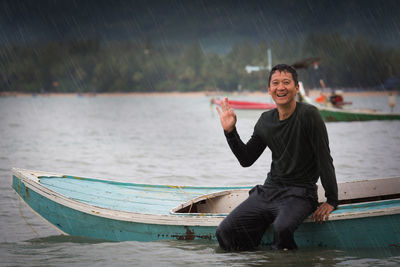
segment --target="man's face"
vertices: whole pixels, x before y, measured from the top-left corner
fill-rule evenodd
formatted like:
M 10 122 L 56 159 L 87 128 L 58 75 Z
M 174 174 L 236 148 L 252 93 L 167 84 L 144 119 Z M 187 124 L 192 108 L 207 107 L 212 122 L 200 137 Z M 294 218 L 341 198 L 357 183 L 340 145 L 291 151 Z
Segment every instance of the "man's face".
M 295 83 L 291 73 L 283 71 L 275 71 L 271 77 L 271 81 L 268 87 L 268 92 L 272 97 L 274 101 L 277 105 L 286 105 L 296 101 L 296 95 L 299 90 L 299 85 L 295 85 Z

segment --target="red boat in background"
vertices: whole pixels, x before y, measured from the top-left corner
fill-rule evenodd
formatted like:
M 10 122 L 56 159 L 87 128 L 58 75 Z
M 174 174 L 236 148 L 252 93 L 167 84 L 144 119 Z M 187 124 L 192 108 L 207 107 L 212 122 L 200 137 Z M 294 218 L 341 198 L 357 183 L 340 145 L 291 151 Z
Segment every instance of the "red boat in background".
M 266 103 L 247 101 L 242 101 L 232 100 L 228 100 L 230 107 L 234 109 L 254 109 L 265 110 L 272 109 L 276 108 L 276 105 L 273 103 Z M 211 99 L 211 103 L 215 104 L 220 106 L 221 101 L 225 101 L 224 100 L 216 99 L 212 98 L 214 99 Z

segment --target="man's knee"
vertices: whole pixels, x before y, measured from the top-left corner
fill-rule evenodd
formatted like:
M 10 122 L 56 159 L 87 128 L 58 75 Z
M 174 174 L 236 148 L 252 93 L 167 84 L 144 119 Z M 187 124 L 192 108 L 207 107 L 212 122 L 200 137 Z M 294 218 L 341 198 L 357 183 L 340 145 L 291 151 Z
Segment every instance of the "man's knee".
M 228 240 L 231 235 L 229 230 L 228 229 L 227 225 L 223 222 L 217 227 L 216 232 L 216 237 L 219 244 L 222 249 L 227 250 L 231 249 L 230 241 Z
M 281 221 L 279 222 L 275 222 L 274 225 L 274 232 L 277 233 L 285 234 L 286 233 L 294 233 L 294 231 L 296 228 L 296 226 L 292 224 L 287 221 Z
M 259 245 L 262 235 L 258 236 L 258 234 L 250 230 L 244 228 L 240 229 L 234 228 L 231 224 L 222 222 L 216 229 L 216 237 L 221 248 L 227 251 L 238 251 L 249 250 L 253 249 Z
M 221 226 L 218 226 L 216 230 L 216 237 L 217 239 L 221 244 L 220 240 L 222 240 L 222 238 L 224 235 L 223 231 L 224 233 L 224 231 Z
M 298 247 L 297 246 L 294 239 L 294 233 L 296 229 L 295 225 L 291 224 L 286 220 L 281 220 L 280 222 L 276 223 L 274 223 L 274 241 L 273 248 L 276 249 L 295 249 Z

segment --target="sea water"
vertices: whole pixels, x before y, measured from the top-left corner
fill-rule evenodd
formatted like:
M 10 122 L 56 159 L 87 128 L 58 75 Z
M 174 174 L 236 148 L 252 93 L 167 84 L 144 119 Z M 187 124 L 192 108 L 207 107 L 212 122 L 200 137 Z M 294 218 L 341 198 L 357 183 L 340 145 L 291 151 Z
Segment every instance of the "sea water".
M 170 266 L 203 265 L 242 266 L 254 265 L 297 266 L 379 266 L 400 266 L 400 247 L 373 249 L 341 250 L 321 249 L 300 249 L 294 252 L 273 252 L 263 249 L 251 252 L 223 253 L 214 242 L 196 241 L 125 242 L 101 242 L 79 237 L 62 236 L 23 204 L 11 187 L 11 168 L 15 167 L 130 182 L 158 184 L 220 186 L 249 186 L 263 183 L 271 162 L 271 155 L 268 148 L 252 167 L 242 169 L 229 149 L 219 123 L 218 116 L 208 97 L 196 95 L 176 96 L 166 95 L 144 96 L 108 96 L 84 97 L 68 96 L 0 98 L 0 266 L 117 266 L 140 265 Z M 400 176 L 400 121 L 370 121 L 366 122 L 343 122 L 327 123 L 331 151 L 335 166 L 338 182 L 352 181 Z M 244 141 L 248 140 L 262 111 L 238 111 L 237 130 Z M 387 97 L 345 97 L 356 107 L 390 110 Z M 270 101 L 272 99 L 247 96 L 233 98 L 257 101 Z M 400 101 L 398 97 L 395 112 L 400 112 Z

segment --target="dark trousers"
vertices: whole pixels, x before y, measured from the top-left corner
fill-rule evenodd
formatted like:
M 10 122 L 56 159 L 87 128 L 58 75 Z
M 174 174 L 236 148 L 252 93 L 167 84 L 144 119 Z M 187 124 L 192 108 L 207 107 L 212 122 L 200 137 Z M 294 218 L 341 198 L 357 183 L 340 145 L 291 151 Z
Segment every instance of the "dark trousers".
M 297 247 L 294 238 L 294 232 L 303 221 L 306 218 L 316 209 L 318 203 L 316 199 L 316 191 L 299 187 L 271 187 L 258 185 L 251 190 L 249 197 L 229 214 L 221 223 L 216 230 L 216 234 L 220 247 L 226 250 L 250 250 L 255 248 L 259 245 L 266 230 L 273 223 L 274 237 L 272 249 L 296 249 Z

